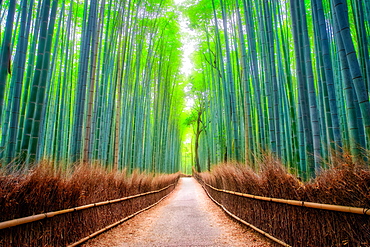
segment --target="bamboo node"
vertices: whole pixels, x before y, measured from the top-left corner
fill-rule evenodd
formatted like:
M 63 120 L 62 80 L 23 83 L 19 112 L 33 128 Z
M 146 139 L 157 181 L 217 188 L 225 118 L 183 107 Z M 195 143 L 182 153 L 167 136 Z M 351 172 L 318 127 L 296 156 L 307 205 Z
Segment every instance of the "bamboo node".
M 370 208 L 363 208 L 363 212 L 365 215 L 370 213 L 368 213 L 370 209 Z

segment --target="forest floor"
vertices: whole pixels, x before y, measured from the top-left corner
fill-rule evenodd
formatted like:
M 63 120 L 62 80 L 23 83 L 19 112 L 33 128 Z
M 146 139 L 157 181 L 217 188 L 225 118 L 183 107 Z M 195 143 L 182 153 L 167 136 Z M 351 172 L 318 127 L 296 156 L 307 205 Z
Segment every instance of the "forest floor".
M 259 235 L 252 230 L 241 225 L 232 220 L 217 206 L 208 198 L 201 186 L 194 178 L 181 178 L 175 190 L 164 200 L 158 205 L 126 222 L 104 234 L 100 235 L 86 243 L 83 247 L 120 246 L 192 246 L 255 246 L 275 246 L 273 243 Z

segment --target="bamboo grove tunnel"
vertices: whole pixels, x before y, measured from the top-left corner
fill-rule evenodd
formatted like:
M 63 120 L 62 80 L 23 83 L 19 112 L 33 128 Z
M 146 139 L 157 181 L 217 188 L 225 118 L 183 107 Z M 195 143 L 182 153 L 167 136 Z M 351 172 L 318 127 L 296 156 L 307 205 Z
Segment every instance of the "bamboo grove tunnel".
M 161 243 L 148 237 L 146 246 L 193 246 L 201 244 L 208 246 L 247 246 L 255 241 L 258 246 L 282 245 L 297 246 L 370 246 L 370 173 L 369 169 L 370 131 L 370 65 L 369 60 L 370 2 L 366 0 L 57 0 L 0 0 L 0 246 L 52 246 L 79 245 L 109 229 L 128 229 L 132 225 L 151 220 L 153 227 L 152 235 L 162 236 Z M 177 230 L 195 224 L 187 242 L 175 240 L 177 233 L 164 227 L 170 221 Z M 167 210 L 189 216 L 181 220 L 190 223 L 177 225 Z M 244 226 L 239 228 L 220 216 L 221 210 Z M 243 234 L 249 228 L 257 235 Z M 199 222 L 190 222 L 199 216 Z

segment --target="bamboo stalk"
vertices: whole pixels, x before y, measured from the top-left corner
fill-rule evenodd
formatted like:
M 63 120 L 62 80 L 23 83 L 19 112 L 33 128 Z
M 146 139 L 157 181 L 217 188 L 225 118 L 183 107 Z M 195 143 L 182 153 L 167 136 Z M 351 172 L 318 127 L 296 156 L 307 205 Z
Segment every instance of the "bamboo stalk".
M 314 202 L 308 202 L 295 200 L 291 200 L 278 198 L 273 198 L 248 194 L 220 189 L 214 187 L 206 183 L 203 183 L 207 186 L 212 189 L 216 191 L 222 192 L 239 196 L 258 200 L 274 202 L 286 204 L 303 207 L 319 209 L 349 213 L 358 214 L 370 215 L 370 209 L 366 208 L 362 208 L 347 206 L 336 205 L 316 203 Z
M 175 185 L 176 184 L 171 184 L 159 190 L 157 190 L 143 193 L 126 197 L 117 199 L 94 203 L 81 206 L 57 211 L 44 213 L 26 217 L 0 222 L 0 229 L 4 229 L 28 223 L 42 220 L 42 219 L 54 217 L 54 216 L 82 210 L 90 208 L 124 201 L 139 197 L 145 196 L 151 194 L 157 193 L 167 189 L 171 186 Z

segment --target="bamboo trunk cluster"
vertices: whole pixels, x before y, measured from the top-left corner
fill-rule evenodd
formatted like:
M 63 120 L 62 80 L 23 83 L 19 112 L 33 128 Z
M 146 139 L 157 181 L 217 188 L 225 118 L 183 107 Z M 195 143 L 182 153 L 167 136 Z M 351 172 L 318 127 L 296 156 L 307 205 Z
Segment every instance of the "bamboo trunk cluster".
M 215 1 L 200 0 L 186 11 L 192 25 L 200 33 L 199 48 L 195 53 L 195 65 L 196 69 L 192 75 L 193 85 L 201 85 L 207 105 L 201 120 L 208 123 L 204 133 L 200 138 L 199 157 L 202 170 L 207 170 L 208 159 L 214 164 L 226 161 L 244 162 L 253 167 L 266 150 L 271 151 L 289 167 L 291 171 L 305 180 L 314 177 L 329 165 L 333 164 L 335 157 L 343 154 L 352 157 L 352 162 L 364 164 L 366 153 L 363 151 L 369 149 L 370 137 L 368 133 L 370 115 L 368 49 L 367 41 L 368 33 L 367 24 L 370 7 L 368 1 L 334 0 L 329 1 L 315 0 L 293 0 L 280 2 L 263 0 Z
M 65 165 L 81 161 L 87 163 L 98 160 L 105 166 L 113 169 L 146 170 L 154 172 L 175 172 L 179 170 L 180 162 L 182 90 L 180 74 L 181 58 L 178 16 L 165 1 L 99 0 L 91 0 L 82 2 L 49 0 L 17 2 L 13 0 L 1 4 L 0 15 L 6 18 L 6 29 L 1 31 L 0 78 L 0 163 L 12 170 L 18 170 L 23 163 L 29 166 L 45 158 L 55 161 L 63 161 Z

